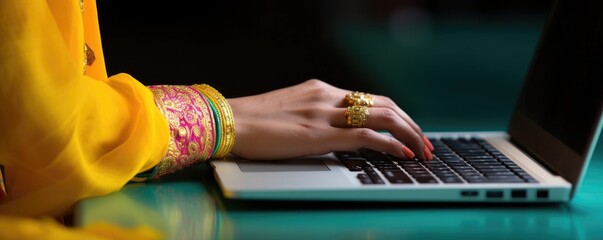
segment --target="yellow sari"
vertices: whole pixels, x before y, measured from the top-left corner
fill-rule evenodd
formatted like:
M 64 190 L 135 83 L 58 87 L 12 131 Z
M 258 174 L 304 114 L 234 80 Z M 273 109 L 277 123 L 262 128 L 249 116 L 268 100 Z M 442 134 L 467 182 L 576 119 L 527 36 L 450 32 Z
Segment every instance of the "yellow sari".
M 157 237 L 156 233 L 148 229 L 128 231 L 109 225 L 92 226 L 86 229 L 67 229 L 51 219 L 70 213 L 75 203 L 82 199 L 106 194 L 120 189 L 137 174 L 152 168 L 159 163 L 167 152 L 170 135 L 169 124 L 155 104 L 151 91 L 131 76 L 124 73 L 109 77 L 106 73 L 97 17 L 95 0 L 0 0 L 0 164 L 3 168 L 4 185 L 7 193 L 0 203 L 0 238 L 22 238 L 67 239 L 88 236 L 107 237 L 109 229 L 114 236 L 152 238 Z

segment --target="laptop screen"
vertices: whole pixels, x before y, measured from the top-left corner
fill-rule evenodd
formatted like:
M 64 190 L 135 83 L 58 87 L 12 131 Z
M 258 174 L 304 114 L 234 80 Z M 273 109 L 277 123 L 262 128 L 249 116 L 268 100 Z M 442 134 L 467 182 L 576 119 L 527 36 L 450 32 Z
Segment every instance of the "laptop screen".
M 551 11 L 518 100 L 509 131 L 513 139 L 533 156 L 542 161 L 547 166 L 576 185 L 580 179 L 584 164 L 592 151 L 600 130 L 603 102 L 603 1 L 562 1 L 555 2 Z

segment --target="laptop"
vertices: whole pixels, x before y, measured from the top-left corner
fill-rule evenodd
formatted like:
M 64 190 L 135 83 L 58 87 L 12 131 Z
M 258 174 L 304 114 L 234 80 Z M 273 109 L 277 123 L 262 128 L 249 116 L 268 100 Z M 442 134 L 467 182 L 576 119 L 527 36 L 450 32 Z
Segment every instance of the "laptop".
M 434 159 L 430 161 L 398 159 L 383 153 L 367 149 L 348 152 L 336 152 L 324 155 L 272 161 L 252 161 L 231 156 L 226 159 L 209 161 L 220 188 L 225 198 L 267 200 L 367 201 L 462 202 L 569 202 L 580 185 L 602 129 L 603 94 L 603 2 L 594 0 L 586 2 L 556 1 L 552 6 L 506 131 L 502 132 L 430 132 L 426 133 L 435 146 Z

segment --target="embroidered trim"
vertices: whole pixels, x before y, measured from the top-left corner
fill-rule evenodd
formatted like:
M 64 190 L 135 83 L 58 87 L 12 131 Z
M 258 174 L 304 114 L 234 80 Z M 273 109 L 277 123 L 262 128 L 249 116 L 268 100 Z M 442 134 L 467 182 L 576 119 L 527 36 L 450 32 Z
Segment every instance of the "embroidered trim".
M 213 113 L 209 104 L 205 96 L 193 88 L 188 86 L 179 86 L 158 85 L 149 87 L 154 95 L 155 103 L 166 118 L 170 128 L 170 139 L 167 153 L 157 166 L 157 172 L 150 178 L 157 178 L 163 175 L 169 174 L 204 160 L 209 159 L 214 149 L 216 135 L 215 132 Z

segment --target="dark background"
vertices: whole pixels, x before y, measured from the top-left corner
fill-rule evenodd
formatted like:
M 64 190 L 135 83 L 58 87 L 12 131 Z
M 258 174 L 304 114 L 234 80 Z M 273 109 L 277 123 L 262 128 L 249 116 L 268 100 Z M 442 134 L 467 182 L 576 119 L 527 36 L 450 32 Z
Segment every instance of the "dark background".
M 256 94 L 302 82 L 311 78 L 317 78 L 343 88 L 387 95 L 396 101 L 420 124 L 429 130 L 438 130 L 441 122 L 451 122 L 460 129 L 477 130 L 494 127 L 504 128 L 532 56 L 551 1 L 538 0 L 530 1 L 468 1 L 373 1 L 317 0 L 295 1 L 232 1 L 97 1 L 104 50 L 109 74 L 127 72 L 145 84 L 182 84 L 207 83 L 215 87 L 228 98 Z

